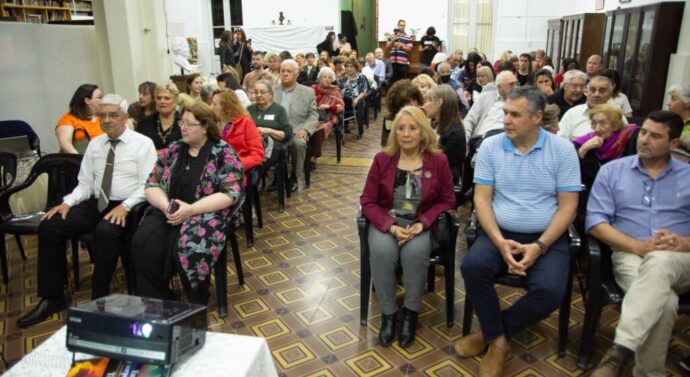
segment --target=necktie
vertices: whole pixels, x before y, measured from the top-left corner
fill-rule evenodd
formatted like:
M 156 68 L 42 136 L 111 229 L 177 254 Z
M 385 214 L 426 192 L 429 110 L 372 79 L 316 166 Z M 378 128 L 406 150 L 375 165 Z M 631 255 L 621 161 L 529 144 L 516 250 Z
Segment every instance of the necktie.
M 108 153 L 104 172 L 99 195 L 98 202 L 98 208 L 100 212 L 106 209 L 109 203 L 109 196 L 110 198 L 112 180 L 115 156 L 115 149 L 117 145 L 120 141 L 119 139 L 110 139 L 109 141 L 111 145 Z

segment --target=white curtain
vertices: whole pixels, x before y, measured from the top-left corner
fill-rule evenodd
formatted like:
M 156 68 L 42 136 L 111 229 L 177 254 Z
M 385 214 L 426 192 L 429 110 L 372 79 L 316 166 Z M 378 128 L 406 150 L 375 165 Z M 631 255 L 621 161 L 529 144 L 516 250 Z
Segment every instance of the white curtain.
M 316 45 L 324 41 L 327 34 L 324 26 L 316 26 L 312 27 L 306 26 L 270 26 L 268 27 L 245 27 L 243 28 L 246 33 L 248 38 L 252 39 L 252 48 L 256 51 L 267 51 L 280 52 L 286 50 L 293 54 L 297 53 L 316 52 Z

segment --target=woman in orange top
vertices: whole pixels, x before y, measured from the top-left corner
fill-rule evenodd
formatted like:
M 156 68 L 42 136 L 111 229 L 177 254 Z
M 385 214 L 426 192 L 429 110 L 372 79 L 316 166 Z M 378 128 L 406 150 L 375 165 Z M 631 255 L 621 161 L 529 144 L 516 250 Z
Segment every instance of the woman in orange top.
M 58 122 L 56 126 L 56 134 L 59 146 L 63 153 L 83 154 L 90 140 L 95 137 L 103 133 L 100 125 L 100 121 L 95 115 L 97 111 L 102 95 L 101 91 L 97 85 L 89 84 L 82 84 L 75 92 L 69 104 L 69 112 L 63 115 Z

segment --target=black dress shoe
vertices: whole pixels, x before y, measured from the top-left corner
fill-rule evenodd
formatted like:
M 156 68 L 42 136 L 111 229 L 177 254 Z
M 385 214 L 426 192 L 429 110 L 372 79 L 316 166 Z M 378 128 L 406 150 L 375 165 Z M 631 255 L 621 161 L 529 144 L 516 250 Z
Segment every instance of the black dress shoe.
M 63 297 L 56 299 L 41 299 L 39 303 L 28 313 L 18 319 L 17 323 L 19 327 L 23 328 L 28 327 L 43 321 L 55 313 L 66 309 L 69 305 L 68 301 Z
M 412 311 L 406 308 L 403 308 L 402 322 L 399 335 L 398 342 L 401 347 L 406 347 L 414 342 L 415 335 L 418 316 L 418 312 Z
M 397 312 L 389 315 L 382 314 L 382 320 L 379 334 L 378 338 L 381 345 L 385 346 L 389 346 L 392 342 L 394 338 L 396 321 L 397 316 Z

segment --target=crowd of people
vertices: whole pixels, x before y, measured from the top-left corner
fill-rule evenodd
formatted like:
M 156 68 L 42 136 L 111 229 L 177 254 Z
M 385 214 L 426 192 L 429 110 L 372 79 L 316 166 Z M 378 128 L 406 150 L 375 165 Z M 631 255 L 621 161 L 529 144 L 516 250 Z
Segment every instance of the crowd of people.
M 613 247 L 613 267 L 617 282 L 627 291 L 614 344 L 592 376 L 616 376 L 631 357 L 638 375 L 664 375 L 665 348 L 670 338 L 679 294 L 690 290 L 690 211 L 690 164 L 690 83 L 672 86 L 667 110 L 655 111 L 636 123 L 629 121 L 634 109 L 621 89 L 620 73 L 603 67 L 601 56 L 591 55 L 583 72 L 575 60 L 565 59 L 558 73 L 543 50 L 520 54 L 504 51 L 493 64 L 479 51 L 444 53 L 432 26 L 421 40 L 419 74 L 411 79 L 410 57 L 415 46 L 401 19 L 384 47 L 359 55 L 344 36 L 330 32 L 314 53 L 255 52 L 242 29 L 223 33 L 219 51 L 224 74 L 217 76 L 217 86 L 205 85 L 198 73 L 188 77 L 185 94 L 172 84 L 141 83 L 138 101 L 129 106 L 121 95 L 103 93 L 95 84 L 80 85 L 55 130 L 62 152 L 85 154 L 76 189 L 58 206 L 46 213 L 39 229 L 38 280 L 40 303 L 18 321 L 22 328 L 39 322 L 68 305 L 61 288 L 65 285 L 65 241 L 78 234 L 96 233 L 92 298 L 107 295 L 131 209 L 145 200 L 151 205 L 134 234 L 131 247 L 141 295 L 173 299 L 168 282 L 177 273 L 191 302 L 206 304 L 209 298 L 209 275 L 224 245 L 229 210 L 247 184 L 247 172 L 260 167 L 265 173 L 280 160 L 280 150 L 287 150 L 291 161 L 288 190 L 304 188 L 304 169 L 314 170 L 323 144 L 346 111 L 355 115 L 360 138 L 368 118 L 367 101 L 385 94 L 386 107 L 381 136 L 382 151 L 375 155 L 359 201 L 369 226 L 372 274 L 382 318 L 378 339 L 385 347 L 394 341 L 398 306 L 395 299 L 396 271 L 400 264 L 405 292 L 398 341 L 403 348 L 413 343 L 431 248 L 430 232 L 438 215 L 461 205 L 453 186 L 474 187 L 473 206 L 482 230 L 460 265 L 468 299 L 475 309 L 482 329 L 459 340 L 454 348 L 461 357 L 481 356 L 480 375 L 499 376 L 510 351 L 510 339 L 522 329 L 548 316 L 564 299 L 570 263 L 566 230 L 571 223 Z M 495 276 L 507 273 L 526 277 L 528 293 L 503 312 L 493 282 Z

